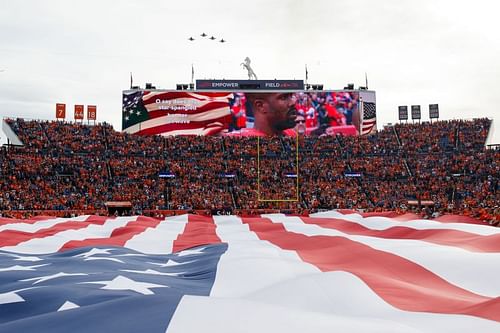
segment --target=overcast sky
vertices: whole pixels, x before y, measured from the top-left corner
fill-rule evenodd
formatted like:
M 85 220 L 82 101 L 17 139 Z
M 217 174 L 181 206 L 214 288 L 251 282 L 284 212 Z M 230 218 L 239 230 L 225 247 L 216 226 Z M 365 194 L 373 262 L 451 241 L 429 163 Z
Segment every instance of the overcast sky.
M 500 75 L 500 21 L 498 17 L 500 2 L 495 0 L 479 0 L 464 2 L 448 0 L 307 0 L 246 0 L 201 1 L 131 0 L 114 1 L 98 0 L 75 1 L 67 0 L 0 0 L 0 116 L 42 119 L 54 119 L 56 102 L 65 103 L 72 119 L 73 104 L 97 104 L 98 120 L 112 123 L 117 130 L 121 130 L 121 90 L 129 88 L 131 71 L 135 83 L 142 86 L 149 81 L 160 88 L 174 89 L 176 83 L 190 83 L 192 63 L 196 78 L 246 78 L 246 71 L 239 65 L 245 57 L 250 56 L 255 73 L 262 79 L 304 79 L 307 63 L 310 83 L 320 83 L 331 89 L 340 89 L 349 82 L 364 86 L 364 75 L 368 73 L 369 88 L 377 92 L 377 113 L 379 125 L 397 122 L 397 105 L 422 104 L 424 121 L 428 119 L 428 103 L 439 103 L 442 119 L 485 117 L 493 118 L 495 127 L 500 128 L 500 95 L 497 85 Z M 229 41 L 221 43 L 199 37 L 202 32 Z M 500 130 L 496 130 L 489 142 L 500 143 Z

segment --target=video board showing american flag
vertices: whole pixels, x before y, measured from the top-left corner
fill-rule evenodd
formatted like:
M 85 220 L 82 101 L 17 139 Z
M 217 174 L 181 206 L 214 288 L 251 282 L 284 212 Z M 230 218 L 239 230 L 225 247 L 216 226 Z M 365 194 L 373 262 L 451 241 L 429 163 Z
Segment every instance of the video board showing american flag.
M 232 97 L 232 93 L 224 92 L 207 92 L 199 93 L 191 91 L 163 91 L 131 90 L 123 92 L 122 115 L 122 127 L 125 132 L 142 135 L 152 135 L 156 134 L 167 135 L 213 135 L 227 129 L 231 120 L 229 101 Z

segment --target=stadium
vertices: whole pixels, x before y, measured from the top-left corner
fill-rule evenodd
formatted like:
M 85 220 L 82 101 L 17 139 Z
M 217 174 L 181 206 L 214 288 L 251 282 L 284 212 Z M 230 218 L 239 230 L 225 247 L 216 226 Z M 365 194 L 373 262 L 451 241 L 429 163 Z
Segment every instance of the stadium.
M 391 211 L 397 214 L 411 213 L 422 218 L 434 218 L 446 215 L 460 215 L 485 224 L 499 224 L 498 164 L 500 153 L 496 145 L 485 146 L 492 120 L 486 119 L 401 123 L 376 131 L 376 113 L 360 115 L 366 104 L 375 105 L 375 92 L 366 90 L 275 90 L 262 90 L 268 84 L 296 83 L 299 89 L 304 86 L 302 81 L 233 81 L 230 85 L 247 87 L 253 82 L 254 90 L 153 90 L 136 89 L 123 91 L 123 131 L 116 131 L 107 123 L 83 124 L 83 106 L 75 106 L 74 121 L 31 121 L 20 119 L 5 119 L 3 124 L 10 143 L 2 149 L 2 174 L 4 178 L 0 207 L 4 216 L 23 218 L 44 215 L 67 217 L 84 214 L 99 215 L 141 215 L 162 217 L 187 213 L 253 215 L 263 213 L 281 213 L 301 215 L 335 209 L 354 210 L 366 213 Z M 241 132 L 255 126 L 252 107 L 246 97 L 255 94 L 271 95 L 277 93 L 290 94 L 295 114 L 294 135 L 264 136 L 259 132 Z M 91 120 L 95 122 L 96 108 L 91 106 Z M 201 80 L 196 86 L 212 84 Z M 411 118 L 420 117 L 420 111 Z
M 493 228 L 500 222 L 498 185 L 500 153 L 497 145 L 485 146 L 492 120 L 484 119 L 401 123 L 376 131 L 375 92 L 364 88 L 333 91 L 303 90 L 303 81 L 235 81 L 230 86 L 244 89 L 227 91 L 227 85 L 213 84 L 221 89 L 181 90 L 132 89 L 123 91 L 122 131 L 117 131 L 109 124 L 96 122 L 96 106 L 88 106 L 87 115 L 95 124 L 83 124 L 84 106 L 74 106 L 74 121 L 65 121 L 66 105 L 56 104 L 56 121 L 41 121 L 5 118 L 2 123 L 9 142 L 1 150 L 1 255 L 21 257 L 30 253 L 43 262 L 65 262 L 59 255 L 123 262 L 118 256 L 170 253 L 173 271 L 165 272 L 156 269 L 160 259 L 148 257 L 148 270 L 142 264 L 126 262 L 129 272 L 172 276 L 179 280 L 172 284 L 188 295 L 208 295 L 218 260 L 224 263 L 223 254 L 239 262 L 246 262 L 260 246 L 253 245 L 231 255 L 227 247 L 242 246 L 230 230 L 240 225 L 271 246 L 294 252 L 308 264 L 323 271 L 343 271 L 357 276 L 392 306 L 407 311 L 462 314 L 487 320 L 480 323 L 488 332 L 498 321 L 498 298 L 489 299 L 458 287 L 402 256 L 368 247 L 367 242 L 329 235 L 328 230 L 351 236 L 386 239 L 413 239 L 436 245 L 457 247 L 476 252 L 498 252 L 498 232 L 496 228 L 483 237 L 461 225 L 476 225 L 480 228 Z M 73 327 L 63 318 L 35 302 L 34 313 L 24 320 L 14 320 L 28 311 L 9 310 L 4 329 L 24 330 L 38 322 L 37 310 L 63 330 Z M 291 131 L 264 132 L 260 105 L 272 102 L 284 100 L 287 119 L 292 117 Z M 113 280 L 105 279 L 115 267 L 109 264 L 105 269 L 93 266 L 89 267 L 109 289 L 120 278 L 118 290 L 126 289 L 132 293 L 155 294 L 148 287 L 161 287 L 166 285 L 150 283 L 143 289 L 135 286 L 133 276 L 120 275 Z M 369 321 L 370 329 L 346 316 L 339 322 L 329 318 L 327 327 L 343 327 L 357 331 L 385 330 L 406 323 L 399 319 L 391 321 L 390 326 Z M 349 251 L 359 251 L 380 265 L 387 259 L 409 270 L 397 268 L 396 272 L 372 271 L 369 264 L 355 264 Z M 79 303 L 98 302 L 95 298 L 77 297 L 71 292 L 63 292 L 61 297 L 69 299 L 53 302 L 59 311 L 78 308 L 91 313 L 96 311 Z M 157 293 L 163 308 L 159 315 L 174 314 L 171 308 L 172 293 Z M 75 283 L 71 278 L 62 285 L 51 285 L 40 297 Z M 133 318 L 157 313 L 158 309 L 147 308 L 143 314 L 134 306 Z M 22 281 L 42 281 L 54 275 L 40 276 L 23 275 Z M 130 324 L 126 327 L 114 324 L 106 327 L 135 332 L 141 328 Z M 410 305 L 400 299 L 400 292 L 420 301 Z M 262 266 L 272 280 L 283 273 Z M 423 288 L 423 292 L 399 285 L 402 281 Z M 161 320 L 148 328 L 164 330 L 166 322 Z M 83 274 L 77 263 L 67 276 Z M 294 280 L 294 288 L 308 288 L 301 279 Z M 408 119 L 408 110 L 401 106 L 399 118 Z M 178 256 L 185 253 L 188 263 L 177 262 Z M 445 288 L 452 295 L 444 296 L 435 288 Z M 358 287 L 349 284 L 348 290 L 356 295 Z M 420 111 L 412 109 L 412 118 L 420 118 Z M 245 265 L 244 271 L 249 275 L 255 267 Z M 181 266 L 190 273 L 180 273 L 174 266 Z M 345 283 L 343 273 L 333 281 Z M 298 325 L 304 329 L 312 326 L 306 321 Z M 207 86 L 214 82 L 203 81 L 196 86 Z M 471 304 L 481 304 L 489 301 L 478 310 Z M 12 276 L 5 276 L 5 282 L 13 283 Z M 188 289 L 182 289 L 178 284 L 188 283 Z M 478 323 L 465 320 L 467 327 Z M 434 119 L 440 115 L 433 106 Z M 313 324 L 313 331 L 324 329 Z M 274 83 L 271 90 L 261 88 Z M 276 85 L 288 87 L 277 91 Z M 390 286 L 395 292 L 383 291 Z
M 500 332 L 500 149 L 496 90 L 498 53 L 495 10 L 442 1 L 372 3 L 367 1 L 306 3 L 285 0 L 247 4 L 226 1 L 177 3 L 123 1 L 119 4 L 50 2 L 14 4 L 2 14 L 5 45 L 0 50 L 0 181 L 0 332 L 216 332 L 220 333 L 247 332 Z M 204 32 L 178 32 L 203 24 L 212 30 Z M 363 71 L 362 85 L 346 82 Z M 375 78 L 369 88 L 366 67 Z M 223 24 L 223 32 L 211 32 Z

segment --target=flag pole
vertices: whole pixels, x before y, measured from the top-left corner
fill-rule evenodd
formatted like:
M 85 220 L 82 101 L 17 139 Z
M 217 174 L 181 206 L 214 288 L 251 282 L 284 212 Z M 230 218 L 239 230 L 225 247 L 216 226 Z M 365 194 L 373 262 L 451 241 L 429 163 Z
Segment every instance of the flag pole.
M 363 99 L 361 96 L 359 97 L 360 107 L 358 108 L 359 112 L 359 118 L 358 131 L 360 137 L 362 133 L 361 128 L 362 130 L 362 125 L 364 118 L 364 108 Z
M 368 91 L 368 83 L 367 74 L 365 71 L 365 86 Z
M 191 80 L 191 84 L 194 84 L 194 66 L 192 62 Z
M 307 86 L 308 78 L 308 73 L 307 64 L 305 64 L 305 83 Z
M 133 85 L 133 79 L 132 72 L 130 72 L 130 89 L 132 89 Z

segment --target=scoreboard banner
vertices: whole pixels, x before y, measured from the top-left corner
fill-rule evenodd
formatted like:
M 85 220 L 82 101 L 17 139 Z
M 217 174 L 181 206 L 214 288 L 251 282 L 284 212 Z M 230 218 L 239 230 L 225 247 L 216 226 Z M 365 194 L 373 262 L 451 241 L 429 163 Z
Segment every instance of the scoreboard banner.
M 411 112 L 412 120 L 418 119 L 419 121 L 421 118 L 421 110 L 420 105 L 412 105 L 411 108 Z
M 269 129 L 276 131 L 277 135 L 331 135 L 335 134 L 358 135 L 362 124 L 373 127 L 376 122 L 375 103 L 375 91 L 364 91 L 367 97 L 364 114 L 360 116 L 360 92 L 344 90 L 338 91 L 244 91 L 203 91 L 127 90 L 123 92 L 122 117 L 122 128 L 124 132 L 142 135 L 201 135 L 262 136 L 269 135 Z
M 406 106 L 400 106 L 398 107 L 399 115 L 399 120 L 408 120 L 408 107 Z
M 439 117 L 439 108 L 438 104 L 429 104 L 429 118 L 432 119 L 438 119 Z
M 196 80 L 196 90 L 222 90 L 226 91 L 231 90 L 231 91 L 242 90 L 248 91 L 249 90 L 292 90 L 296 91 L 300 90 L 304 90 L 304 84 L 302 80 Z

